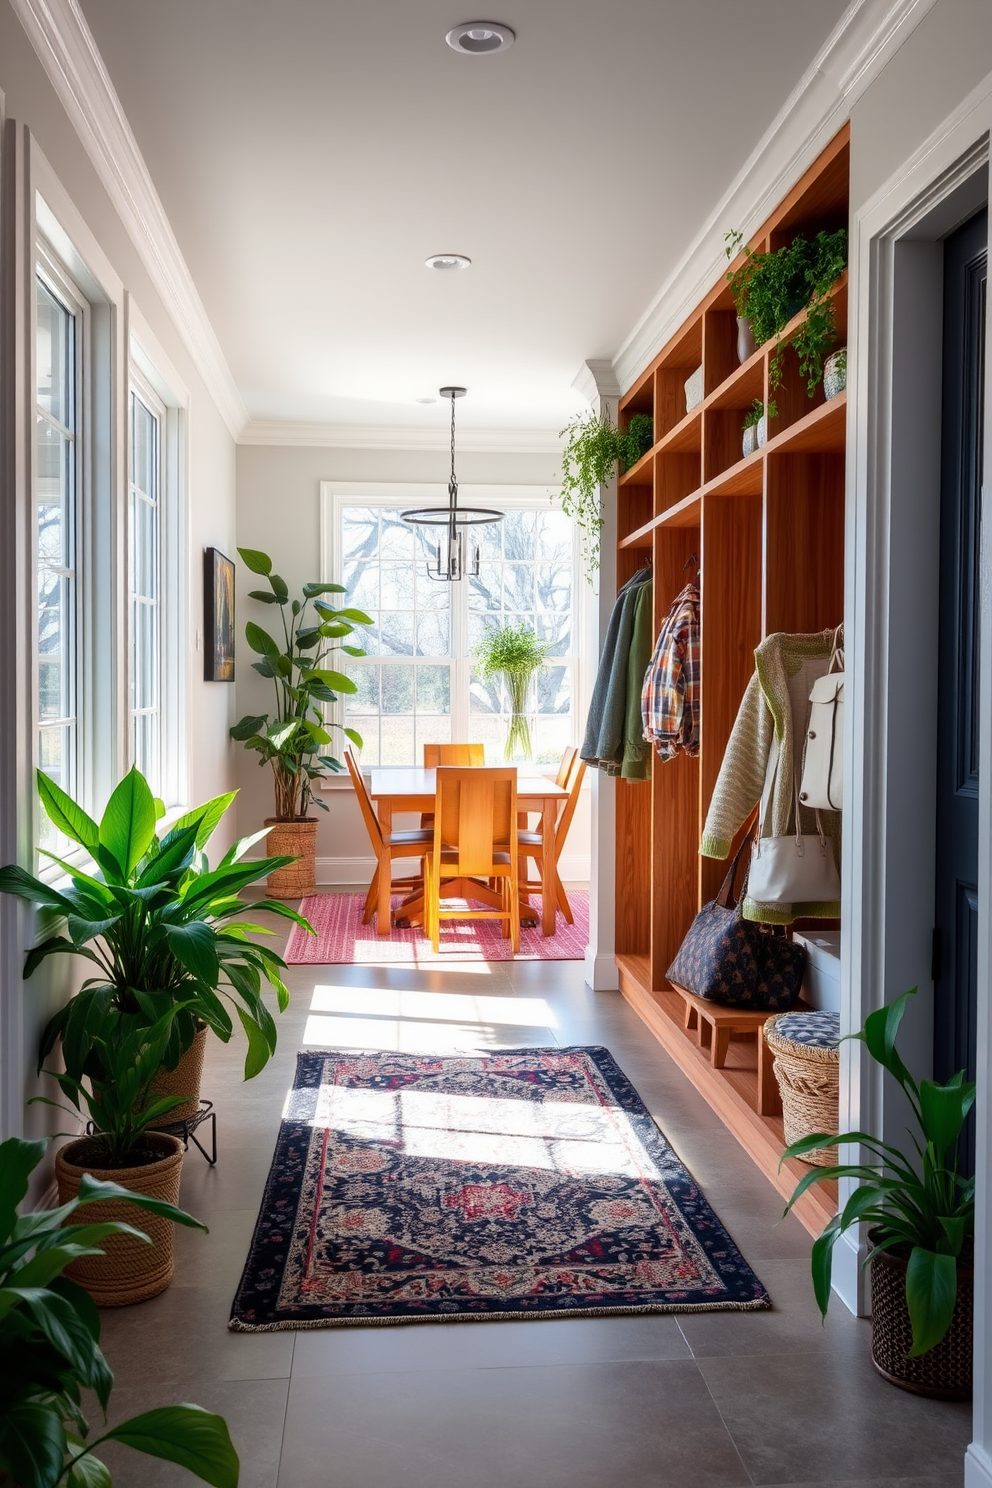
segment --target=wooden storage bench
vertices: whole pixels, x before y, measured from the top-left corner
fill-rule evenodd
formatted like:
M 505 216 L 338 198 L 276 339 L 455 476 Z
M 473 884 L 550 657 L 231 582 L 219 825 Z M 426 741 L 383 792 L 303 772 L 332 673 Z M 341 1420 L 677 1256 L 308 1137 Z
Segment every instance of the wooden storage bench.
M 685 1027 L 688 1032 L 697 1032 L 700 1048 L 709 1048 L 711 1065 L 717 1070 L 724 1067 L 731 1037 L 733 1033 L 756 1034 L 758 1050 L 758 1086 L 757 1109 L 760 1115 L 781 1115 L 781 1099 L 773 1068 L 773 1059 L 762 1033 L 764 1025 L 775 1013 L 771 1011 L 753 1011 L 723 1006 L 703 999 L 673 983 L 673 988 L 683 1000 L 685 1011 Z

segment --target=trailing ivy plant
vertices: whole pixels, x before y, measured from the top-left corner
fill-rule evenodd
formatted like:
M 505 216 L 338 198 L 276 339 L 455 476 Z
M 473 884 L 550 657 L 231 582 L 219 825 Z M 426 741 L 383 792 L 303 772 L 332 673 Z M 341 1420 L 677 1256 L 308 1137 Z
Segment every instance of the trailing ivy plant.
M 605 408 L 599 416 L 592 414 L 578 415 L 560 432 L 566 443 L 563 451 L 560 498 L 563 510 L 572 517 L 581 533 L 583 555 L 588 577 L 599 567 L 600 535 L 603 523 L 599 489 L 612 479 L 618 466 L 622 473 L 635 464 L 653 443 L 653 420 L 646 414 L 634 414 L 623 430 L 614 425 Z
M 744 261 L 727 275 L 738 315 L 748 319 L 757 346 L 775 338 L 777 343 L 769 368 L 769 387 L 772 392 L 782 383 L 784 352 L 781 334 L 788 322 L 804 308 L 807 316 L 791 338 L 796 350 L 801 376 L 806 380 L 808 394 L 812 399 L 822 378 L 824 358 L 836 339 L 836 318 L 830 290 L 847 263 L 847 234 L 844 228 L 831 233 L 820 231 L 811 241 L 799 234 L 788 244 L 773 252 L 756 253 L 744 246 L 743 235 L 734 229 L 725 235 L 727 259 L 733 260 L 744 250 Z
M 273 683 L 275 707 L 272 714 L 246 715 L 230 731 L 231 737 L 260 755 L 259 765 L 271 765 L 274 778 L 276 819 L 289 822 L 305 818 L 311 803 L 326 812 L 327 804 L 313 793 L 313 781 L 345 768 L 336 757 L 321 752 L 333 742 L 321 705 L 336 702 L 340 693 L 355 693 L 357 684 L 348 676 L 326 664 L 338 649 L 353 657 L 365 656 L 364 649 L 340 643 L 359 625 L 371 625 L 370 617 L 356 608 L 337 608 L 323 596 L 346 593 L 344 586 L 328 582 L 303 584 L 302 599 L 290 598 L 287 582 L 273 570 L 272 558 L 257 549 L 237 549 L 249 571 L 265 578 L 270 588 L 250 591 L 248 597 L 263 604 L 279 608 L 283 634 L 280 640 L 251 620 L 244 630 L 249 647 L 261 658 L 252 663 L 254 669 Z M 362 740 L 358 732 L 346 727 L 342 732 L 361 749 Z M 314 615 L 307 614 L 312 603 Z

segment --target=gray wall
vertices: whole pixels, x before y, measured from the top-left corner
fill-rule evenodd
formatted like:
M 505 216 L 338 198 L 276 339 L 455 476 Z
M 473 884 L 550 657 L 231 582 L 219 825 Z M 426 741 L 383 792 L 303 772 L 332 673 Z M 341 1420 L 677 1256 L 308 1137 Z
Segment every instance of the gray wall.
M 337 481 L 445 483 L 448 469 L 446 452 L 241 445 L 237 450 L 238 545 L 268 551 L 292 591 L 320 575 L 320 481 Z M 325 793 L 330 812 L 319 816 L 317 855 L 327 881 L 344 881 L 338 869 L 327 869 L 326 860 L 368 859 L 371 850 L 351 789 Z M 559 477 L 559 462 L 554 455 L 464 453 L 458 454 L 458 477 L 462 483 L 555 486 Z M 243 639 L 244 620 L 261 607 L 245 599 L 251 576 L 238 564 L 239 639 L 237 696 L 238 714 L 265 710 L 268 702 L 266 684 L 251 669 L 252 656 Z M 256 756 L 243 752 L 238 768 L 240 833 L 255 831 L 272 811 L 271 775 L 256 764 Z M 570 856 L 589 854 L 588 792 L 576 815 L 568 842 Z

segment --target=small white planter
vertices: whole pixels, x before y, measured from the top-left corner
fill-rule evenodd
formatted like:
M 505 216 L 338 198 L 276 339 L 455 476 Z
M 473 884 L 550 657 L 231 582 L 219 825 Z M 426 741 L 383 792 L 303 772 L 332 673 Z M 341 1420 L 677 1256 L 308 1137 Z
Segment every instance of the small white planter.
M 686 402 L 686 412 L 690 411 L 702 401 L 704 396 L 703 375 L 703 368 L 701 364 L 685 382 L 684 387 Z
M 749 457 L 757 448 L 757 425 L 751 425 L 743 430 L 742 449 L 743 457 Z
M 825 398 L 830 400 L 846 389 L 847 357 L 846 346 L 831 354 L 824 363 L 824 375 L 823 382 Z
M 768 436 L 767 416 L 763 416 L 759 421 L 756 427 L 756 440 L 758 449 L 762 447 L 767 443 Z

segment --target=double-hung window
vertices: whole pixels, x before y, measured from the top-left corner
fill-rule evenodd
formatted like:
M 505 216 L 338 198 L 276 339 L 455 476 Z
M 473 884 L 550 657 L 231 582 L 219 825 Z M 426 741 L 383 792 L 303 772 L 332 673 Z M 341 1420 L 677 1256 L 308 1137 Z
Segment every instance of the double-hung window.
M 131 758 L 157 795 L 162 790 L 163 594 L 163 446 L 166 420 L 164 407 L 148 385 L 132 373 L 129 428 L 129 586 L 130 612 L 129 699 Z
M 36 758 L 39 766 L 70 794 L 77 795 L 82 771 L 78 702 L 81 685 L 81 609 L 79 587 L 80 511 L 82 483 L 82 400 L 81 377 L 85 329 L 84 301 L 69 279 L 52 264 L 45 263 L 37 272 L 35 360 L 36 376 L 35 475 L 34 485 L 36 594 L 35 637 Z M 40 823 L 41 847 L 58 852 L 65 846 L 46 816 Z
M 372 621 L 353 639 L 368 655 L 346 662 L 358 690 L 345 699 L 339 720 L 363 736 L 362 765 L 420 763 L 425 742 L 482 741 L 490 763 L 501 761 L 510 711 L 509 693 L 499 682 L 484 683 L 473 664 L 472 651 L 488 627 L 524 624 L 550 645 L 548 658 L 536 675 L 526 703 L 536 765 L 556 765 L 565 746 L 577 740 L 580 590 L 574 524 L 541 490 L 489 488 L 471 493 L 471 501 L 504 510 L 503 522 L 471 530 L 468 547 L 479 545 L 480 574 L 450 585 L 429 578 L 432 534 L 401 522 L 403 508 L 447 501 L 446 492 L 347 488 L 324 483 L 325 574 L 347 588 L 346 603 L 366 612 Z

